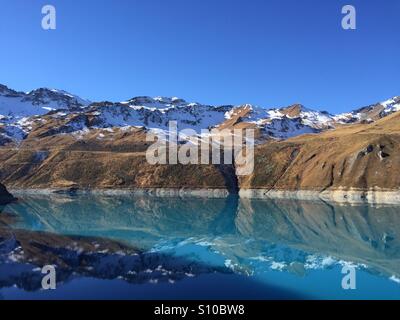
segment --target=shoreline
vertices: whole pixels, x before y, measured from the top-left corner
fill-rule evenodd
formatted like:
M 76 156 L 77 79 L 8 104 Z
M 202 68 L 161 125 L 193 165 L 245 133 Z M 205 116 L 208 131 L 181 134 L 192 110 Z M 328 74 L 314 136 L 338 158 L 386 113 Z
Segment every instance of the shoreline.
M 240 198 L 259 199 L 286 199 L 309 200 L 316 200 L 328 202 L 348 204 L 361 204 L 365 203 L 372 204 L 400 204 L 400 190 L 361 190 L 347 189 L 349 190 L 341 189 L 320 191 L 302 190 L 293 191 L 261 189 L 240 189 L 239 194 Z
M 248 199 L 284 199 L 303 200 L 320 201 L 349 204 L 360 204 L 364 203 L 375 204 L 400 204 L 400 190 L 369 190 L 367 191 L 350 189 L 348 190 L 343 189 L 320 191 L 303 190 L 293 191 L 285 190 L 253 189 L 240 189 L 237 195 L 241 198 Z M 226 189 L 189 189 L 167 188 L 148 188 L 126 189 L 73 189 L 51 188 L 30 188 L 26 189 L 16 188 L 10 188 L 9 190 L 14 196 L 23 195 L 83 195 L 88 194 L 110 196 L 127 195 L 146 195 L 158 197 L 197 197 L 220 198 L 226 198 L 232 194 Z
M 148 195 L 158 197 L 184 197 L 186 196 L 195 197 L 225 198 L 231 195 L 227 189 L 185 189 L 163 188 L 147 188 L 125 189 L 73 189 L 51 188 L 31 188 L 27 189 L 13 188 L 9 188 L 10 192 L 18 197 L 18 194 L 29 195 L 83 195 L 88 194 L 109 196 L 122 195 Z

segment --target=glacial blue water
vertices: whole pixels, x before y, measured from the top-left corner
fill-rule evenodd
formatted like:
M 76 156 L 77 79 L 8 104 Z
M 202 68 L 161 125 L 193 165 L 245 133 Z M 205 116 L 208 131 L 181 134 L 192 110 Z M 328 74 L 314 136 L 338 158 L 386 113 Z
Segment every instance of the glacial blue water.
M 234 197 L 219 199 L 188 197 L 180 198 L 144 196 L 110 196 L 24 195 L 16 202 L 0 209 L 0 299 L 400 299 L 400 206 L 342 205 L 317 201 L 281 200 L 251 200 Z M 42 290 L 41 285 L 41 268 L 48 264 L 56 266 L 57 286 L 56 290 Z M 355 289 L 346 290 L 342 288 L 342 270 L 346 265 L 355 269 Z

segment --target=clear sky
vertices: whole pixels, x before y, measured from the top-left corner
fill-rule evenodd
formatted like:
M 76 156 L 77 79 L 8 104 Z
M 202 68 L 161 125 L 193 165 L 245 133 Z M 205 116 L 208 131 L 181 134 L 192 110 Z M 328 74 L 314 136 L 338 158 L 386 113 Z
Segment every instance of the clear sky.
M 0 0 L 0 82 L 14 89 L 26 91 L 39 87 L 47 87 L 63 89 L 92 100 L 122 101 L 138 95 L 163 96 L 178 96 L 190 101 L 214 104 L 230 104 L 251 103 L 266 107 L 283 106 L 299 102 L 309 107 L 337 113 L 386 99 L 400 94 L 400 0 L 141 0 Z M 57 10 L 57 30 L 45 32 L 41 27 L 41 7 L 46 4 L 53 4 Z M 357 10 L 357 31 L 346 31 L 341 28 L 341 7 L 346 4 L 353 4 Z

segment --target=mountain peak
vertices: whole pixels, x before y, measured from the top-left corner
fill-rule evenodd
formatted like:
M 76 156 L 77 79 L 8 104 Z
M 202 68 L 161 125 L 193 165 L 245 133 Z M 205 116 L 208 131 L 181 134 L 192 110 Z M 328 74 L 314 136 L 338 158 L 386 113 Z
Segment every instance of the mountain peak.
M 294 118 L 295 117 L 299 117 L 301 113 L 301 112 L 308 111 L 310 110 L 306 108 L 301 104 L 300 104 L 297 103 L 290 106 L 280 109 L 280 112 L 287 116 Z
M 15 91 L 16 90 L 11 89 L 5 85 L 1 84 L 0 85 L 0 95 L 4 96 L 7 95 L 14 95 L 23 94 L 23 93 Z
M 124 104 L 128 104 L 134 106 L 151 108 L 160 109 L 165 109 L 173 107 L 190 106 L 198 105 L 195 103 L 189 103 L 185 100 L 177 97 L 166 97 L 158 96 L 153 98 L 148 96 L 138 96 L 131 99 L 121 103 Z
M 0 92 L 2 92 L 10 90 L 8 87 L 2 84 L 0 84 Z
M 80 98 L 79 96 L 75 95 L 63 90 L 47 88 L 43 87 L 44 88 L 39 88 L 31 91 L 26 94 L 26 95 L 31 97 L 48 98 L 55 101 L 60 99 L 63 100 L 68 100 L 70 103 L 85 106 L 89 105 L 91 103 L 89 100 Z
M 89 105 L 91 102 L 62 90 L 51 89 L 47 88 L 38 88 L 27 93 L 15 91 L 4 85 L 0 85 L 0 115 L 8 119 L 27 117 L 38 115 L 42 115 L 54 110 L 61 109 L 69 109 L 71 110 L 83 107 Z

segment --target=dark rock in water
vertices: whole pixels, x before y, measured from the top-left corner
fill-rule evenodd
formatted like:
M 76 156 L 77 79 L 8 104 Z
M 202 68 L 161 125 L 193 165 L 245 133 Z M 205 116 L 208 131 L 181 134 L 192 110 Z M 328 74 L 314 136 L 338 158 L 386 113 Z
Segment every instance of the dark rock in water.
M 15 198 L 9 193 L 4 185 L 0 184 L 0 205 L 5 205 L 16 200 L 16 198 Z
M 60 189 L 53 191 L 54 194 L 68 195 L 72 196 L 76 195 L 79 190 L 79 188 L 77 187 L 72 187 L 68 188 Z

